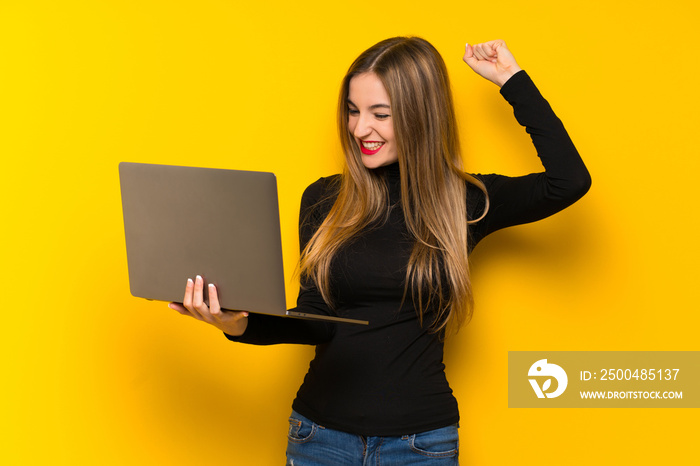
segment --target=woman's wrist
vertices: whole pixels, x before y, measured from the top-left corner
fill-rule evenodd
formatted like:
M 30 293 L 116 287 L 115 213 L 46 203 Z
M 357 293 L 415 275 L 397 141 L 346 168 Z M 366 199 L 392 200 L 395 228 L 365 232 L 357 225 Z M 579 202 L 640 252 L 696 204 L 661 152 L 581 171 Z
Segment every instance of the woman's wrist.
M 516 66 L 499 76 L 500 77 L 496 80 L 496 84 L 500 87 L 499 88 L 503 87 L 508 80 L 517 73 L 522 70 L 521 68 Z

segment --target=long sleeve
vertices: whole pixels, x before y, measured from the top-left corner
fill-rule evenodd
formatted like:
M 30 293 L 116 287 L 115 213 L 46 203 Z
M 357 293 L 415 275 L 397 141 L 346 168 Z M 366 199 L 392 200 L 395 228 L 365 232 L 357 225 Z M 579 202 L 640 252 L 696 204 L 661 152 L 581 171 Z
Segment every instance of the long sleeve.
M 513 106 L 516 119 L 520 125 L 525 126 L 546 171 L 519 177 L 510 177 L 499 175 L 477 175 L 486 185 L 491 205 L 489 211 L 484 219 L 476 224 L 472 231 L 474 244 L 487 235 L 495 231 L 509 226 L 537 221 L 553 214 L 571 205 L 587 192 L 591 184 L 590 175 L 563 125 L 525 71 L 520 71 L 510 78 L 501 89 L 501 94 Z
M 326 342 L 332 338 L 336 324 L 328 322 L 322 322 L 293 318 L 289 318 L 251 313 L 248 318 L 248 327 L 242 336 L 236 337 L 224 334 L 231 341 L 260 345 L 266 345 L 282 343 L 290 343 L 315 345 Z M 333 198 L 327 196 L 328 184 L 335 178 L 322 178 L 308 187 L 302 197 L 299 222 L 299 229 L 300 245 L 302 250 L 310 240 L 332 205 Z M 297 300 L 296 310 L 314 314 L 327 315 L 333 314 L 312 282 L 307 281 L 302 283 Z

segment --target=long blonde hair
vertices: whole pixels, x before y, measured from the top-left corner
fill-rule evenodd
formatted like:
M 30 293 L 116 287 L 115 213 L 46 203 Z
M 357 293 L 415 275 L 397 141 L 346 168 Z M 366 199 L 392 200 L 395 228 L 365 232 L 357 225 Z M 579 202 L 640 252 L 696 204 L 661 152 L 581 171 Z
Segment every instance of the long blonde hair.
M 334 305 L 330 287 L 330 264 L 340 249 L 372 223 L 388 215 L 388 191 L 383 178 L 363 165 L 359 146 L 348 128 L 348 95 L 350 81 L 354 76 L 365 73 L 374 73 L 384 85 L 390 100 L 401 180 L 401 203 L 408 231 L 415 241 L 408 263 L 404 299 L 409 288 L 422 325 L 427 307 L 434 307 L 437 313 L 431 319 L 431 330 L 437 332 L 450 326 L 456 329 L 471 318 L 473 302 L 468 259 L 468 241 L 465 180 L 487 193 L 483 182 L 463 172 L 455 114 L 447 71 L 442 57 L 430 43 L 418 37 L 395 37 L 380 42 L 362 53 L 350 67 L 342 83 L 338 107 L 338 127 L 346 164 L 338 189 L 337 198 L 326 218 L 302 251 L 299 270 L 302 277 L 312 278 L 327 304 Z M 488 195 L 485 209 L 478 222 L 488 210 Z

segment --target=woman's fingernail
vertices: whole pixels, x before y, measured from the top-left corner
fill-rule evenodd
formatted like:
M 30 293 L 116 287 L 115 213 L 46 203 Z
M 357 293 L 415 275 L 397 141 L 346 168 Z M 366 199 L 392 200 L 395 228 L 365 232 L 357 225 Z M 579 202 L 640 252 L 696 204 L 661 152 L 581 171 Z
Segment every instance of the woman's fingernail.
M 249 313 L 247 312 L 243 312 L 243 316 L 246 317 L 248 317 Z
M 189 286 L 193 284 L 193 282 L 191 278 L 188 278 L 187 281 L 187 285 Z
M 196 278 L 197 281 L 202 281 L 202 277 L 199 275 L 197 275 Z
M 210 290 L 215 290 L 215 285 L 213 284 L 209 284 L 208 286 Z

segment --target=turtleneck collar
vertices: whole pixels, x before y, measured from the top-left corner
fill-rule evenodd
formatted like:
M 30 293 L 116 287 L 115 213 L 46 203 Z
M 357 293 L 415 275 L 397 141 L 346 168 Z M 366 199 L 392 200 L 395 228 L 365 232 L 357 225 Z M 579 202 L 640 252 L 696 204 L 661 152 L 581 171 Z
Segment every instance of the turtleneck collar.
M 400 201 L 401 193 L 401 177 L 399 165 L 398 161 L 389 165 L 376 168 L 375 173 L 384 179 L 388 190 L 389 200 L 389 205 L 393 206 Z
M 400 182 L 400 169 L 398 161 L 388 165 L 380 167 L 374 170 L 384 175 L 388 181 L 393 182 Z

